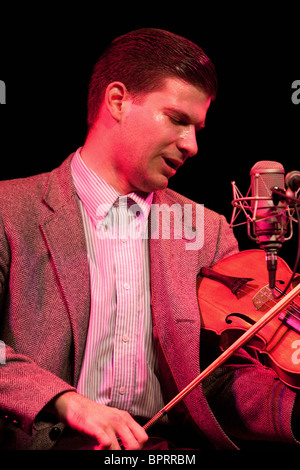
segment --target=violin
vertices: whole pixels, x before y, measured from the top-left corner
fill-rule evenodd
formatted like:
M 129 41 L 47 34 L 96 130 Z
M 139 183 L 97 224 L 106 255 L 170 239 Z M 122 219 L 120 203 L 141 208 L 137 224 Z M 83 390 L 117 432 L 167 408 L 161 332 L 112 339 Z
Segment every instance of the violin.
M 198 280 L 198 299 L 201 315 L 202 328 L 215 332 L 220 338 L 220 348 L 225 350 L 253 325 L 272 307 L 278 302 L 268 286 L 268 275 L 265 265 L 263 250 L 256 249 L 243 251 L 222 260 L 212 268 L 202 268 Z M 289 386 L 300 389 L 300 300 L 298 295 L 291 303 L 254 335 L 246 345 L 262 353 L 265 364 L 273 368 L 281 380 Z M 283 259 L 278 258 L 277 273 L 277 278 L 275 290 L 279 298 L 291 276 L 291 270 Z M 300 276 L 296 276 L 294 281 L 294 285 L 300 282 Z M 245 274 L 250 277 L 241 277 Z
M 214 371 L 223 364 L 240 348 L 246 346 L 257 349 L 269 359 L 271 365 L 281 380 L 289 386 L 300 389 L 300 288 L 299 275 L 295 279 L 295 284 L 285 292 L 285 286 L 289 284 L 291 276 L 291 270 L 284 260 L 278 258 L 276 290 L 279 294 L 276 298 L 268 286 L 268 275 L 266 270 L 263 250 L 246 250 L 226 258 L 219 262 L 211 268 L 202 268 L 197 279 L 197 292 L 202 324 L 202 328 L 210 330 L 220 336 L 220 347 L 225 350 L 189 384 L 143 426 L 146 431 L 164 416 L 178 403 Z M 245 271 L 251 277 L 243 277 Z

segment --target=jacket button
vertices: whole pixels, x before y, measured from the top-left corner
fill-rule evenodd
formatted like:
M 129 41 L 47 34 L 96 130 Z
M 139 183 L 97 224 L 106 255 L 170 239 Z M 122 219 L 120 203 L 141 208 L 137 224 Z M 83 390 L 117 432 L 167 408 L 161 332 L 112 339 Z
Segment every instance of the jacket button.
M 57 441 L 61 434 L 61 429 L 58 427 L 56 426 L 52 428 L 49 433 L 49 437 L 51 441 Z

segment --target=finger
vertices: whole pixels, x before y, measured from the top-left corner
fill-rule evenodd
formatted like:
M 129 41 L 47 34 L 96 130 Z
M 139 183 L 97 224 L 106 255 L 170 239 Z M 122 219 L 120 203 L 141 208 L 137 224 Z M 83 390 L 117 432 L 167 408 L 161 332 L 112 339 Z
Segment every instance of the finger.
M 119 438 L 122 442 L 122 445 L 126 448 L 124 449 L 138 450 L 142 448 L 147 440 L 148 440 L 148 436 L 144 429 L 135 421 L 131 418 L 124 426 L 119 427 L 118 434 Z
M 125 450 L 121 440 L 116 437 L 116 435 L 112 435 L 111 438 L 111 444 L 110 446 L 106 446 L 100 443 L 97 445 L 95 445 L 93 449 L 96 450 Z
M 94 447 L 95 450 L 122 450 L 122 444 L 121 440 L 117 437 L 119 433 L 115 430 L 113 426 L 107 426 L 105 429 L 99 428 L 97 434 L 96 438 L 97 438 L 99 444 Z
M 93 434 L 91 433 L 89 434 L 97 440 L 98 443 L 99 444 L 94 447 L 97 448 L 99 447 L 99 450 L 109 450 L 113 444 L 113 440 L 109 435 L 109 434 L 99 427 L 99 429 L 97 426 L 97 428 Z
M 132 433 L 135 438 L 139 444 L 140 446 L 141 449 L 147 441 L 149 437 L 144 428 L 141 426 L 135 421 L 128 423 L 128 426 Z
M 124 448 L 121 443 L 121 442 L 117 440 L 116 443 L 117 444 L 113 444 L 110 446 L 105 446 L 101 444 L 95 445 L 93 448 L 93 450 L 124 450 Z

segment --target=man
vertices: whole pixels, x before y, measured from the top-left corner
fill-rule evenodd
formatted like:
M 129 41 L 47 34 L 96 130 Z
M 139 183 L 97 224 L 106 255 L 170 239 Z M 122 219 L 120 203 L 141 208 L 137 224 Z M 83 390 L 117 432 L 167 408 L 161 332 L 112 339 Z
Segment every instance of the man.
M 1 184 L 0 278 L 1 282 L 1 338 L 6 344 L 6 363 L 0 368 L 0 404 L 3 411 L 2 448 L 48 449 L 83 448 L 114 449 L 150 449 L 156 446 L 141 426 L 200 372 L 200 319 L 195 279 L 202 265 L 208 266 L 237 251 L 237 244 L 224 218 L 206 208 L 202 213 L 196 204 L 167 188 L 168 182 L 185 160 L 198 152 L 196 133 L 204 127 L 207 111 L 216 94 L 216 78 L 213 64 L 199 47 L 185 39 L 164 31 L 144 28 L 116 39 L 96 64 L 90 83 L 88 110 L 89 131 L 85 143 L 57 169 L 50 173 Z M 205 448 L 230 449 L 237 448 L 232 438 L 259 439 L 295 442 L 290 423 L 297 394 L 281 383 L 273 371 L 263 367 L 242 350 L 231 364 L 216 371 L 202 387 L 197 387 L 155 430 L 161 441 L 157 448 Z M 170 222 L 170 236 L 156 235 L 154 214 L 167 207 L 178 208 L 182 217 Z M 293 417 L 299 417 L 297 401 Z

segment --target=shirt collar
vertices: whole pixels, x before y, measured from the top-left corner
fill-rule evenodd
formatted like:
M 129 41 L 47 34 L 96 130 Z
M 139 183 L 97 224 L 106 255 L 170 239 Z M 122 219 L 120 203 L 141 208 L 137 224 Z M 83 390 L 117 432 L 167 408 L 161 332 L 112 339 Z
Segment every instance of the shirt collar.
M 85 209 L 91 218 L 96 227 L 97 227 L 106 216 L 108 212 L 121 195 L 109 184 L 100 177 L 83 162 L 80 153 L 81 147 L 75 153 L 71 163 L 71 167 L 72 175 L 76 191 Z M 132 199 L 141 209 L 145 222 L 148 218 L 153 198 L 153 192 L 148 194 L 146 198 L 137 193 L 133 192 L 126 195 L 127 197 Z

